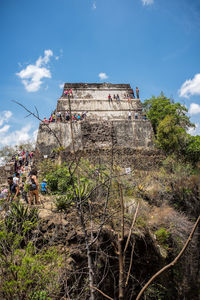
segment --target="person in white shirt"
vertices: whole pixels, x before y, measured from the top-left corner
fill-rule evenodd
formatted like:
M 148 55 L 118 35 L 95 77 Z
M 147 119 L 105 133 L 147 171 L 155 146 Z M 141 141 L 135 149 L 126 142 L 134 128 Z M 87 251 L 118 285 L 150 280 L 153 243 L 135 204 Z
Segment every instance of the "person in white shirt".
M 20 180 L 20 176 L 19 173 L 15 173 L 15 176 L 13 178 L 13 182 L 18 185 L 19 185 Z

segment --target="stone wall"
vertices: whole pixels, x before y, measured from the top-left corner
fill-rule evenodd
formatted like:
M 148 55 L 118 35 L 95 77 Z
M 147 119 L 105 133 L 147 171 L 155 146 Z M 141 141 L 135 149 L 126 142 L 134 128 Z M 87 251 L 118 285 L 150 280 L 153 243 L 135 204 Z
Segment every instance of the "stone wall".
M 157 150 L 153 149 L 136 148 L 122 147 L 115 146 L 112 148 L 103 148 L 99 149 L 95 148 L 85 149 L 82 151 L 76 151 L 76 157 L 79 158 L 87 159 L 98 167 L 98 165 L 107 165 L 120 166 L 126 174 L 126 168 L 130 168 L 130 171 L 138 170 L 149 171 L 154 170 L 160 167 L 165 156 Z M 76 158 L 72 153 L 70 156 L 68 152 L 62 152 L 62 162 L 71 161 Z
M 139 120 L 127 121 L 120 120 L 122 121 L 95 121 L 97 122 L 81 121 L 72 123 L 75 149 L 80 150 L 92 148 L 100 148 L 117 146 L 118 147 L 147 148 L 153 148 L 153 136 L 151 125 L 148 120 Z M 53 134 L 49 130 L 45 124 L 40 124 L 36 147 L 38 151 L 44 155 L 50 155 L 53 149 L 59 147 L 58 142 Z M 70 123 L 64 123 L 58 122 L 56 123 L 50 123 L 49 126 L 55 133 L 60 141 L 63 147 L 71 151 L 72 149 L 72 141 Z
M 130 84 L 121 84 L 101 83 L 65 83 L 62 96 L 64 96 L 64 92 L 68 89 L 72 89 L 72 90 L 74 97 L 75 97 L 83 99 L 85 98 L 102 100 L 108 99 L 107 98 L 110 93 L 111 96 L 119 94 L 120 98 L 123 98 L 124 93 L 128 93 L 132 89 L 131 88 Z

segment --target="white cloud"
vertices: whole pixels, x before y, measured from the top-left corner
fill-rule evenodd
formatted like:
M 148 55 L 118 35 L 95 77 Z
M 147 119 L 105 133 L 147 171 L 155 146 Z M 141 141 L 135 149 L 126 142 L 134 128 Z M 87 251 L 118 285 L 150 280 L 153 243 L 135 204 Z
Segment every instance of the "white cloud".
M 62 84 L 59 84 L 59 88 L 62 89 L 64 88 L 64 83 L 60 83 Z
M 9 133 L 8 132 L 4 130 L 0 131 L 0 146 L 15 145 L 17 145 L 28 142 L 28 141 L 32 141 L 34 138 L 30 131 L 32 129 L 32 125 L 31 124 L 27 124 L 27 125 L 23 127 L 19 130 L 16 130 Z
M 38 129 L 36 129 L 33 133 L 33 140 L 36 141 L 38 133 Z
M 154 0 L 141 0 L 143 5 L 152 5 L 154 2 Z
M 44 64 L 47 64 L 49 61 L 51 56 L 53 56 L 53 54 L 52 50 L 48 49 L 50 50 L 45 50 L 44 53 L 44 57 L 42 57 L 40 56 L 36 62 L 36 66 L 40 67 Z
M 191 103 L 189 109 L 189 114 L 193 115 L 198 114 L 200 113 L 200 105 L 196 103 Z
M 200 73 L 197 73 L 194 77 L 193 79 L 189 79 L 184 82 L 179 90 L 179 96 L 183 97 L 188 98 L 193 95 L 200 95 Z
M 24 83 L 25 89 L 29 92 L 35 92 L 39 90 L 43 82 L 42 79 L 45 78 L 51 78 L 51 73 L 49 69 L 45 66 L 50 60 L 50 57 L 54 55 L 53 54 L 52 50 L 49 49 L 44 51 L 44 57 L 40 56 L 34 65 L 30 64 L 24 69 L 15 75 L 19 76 L 22 80 L 23 85 Z
M 3 111 L 1 112 L 0 113 L 0 126 L 2 126 L 6 121 L 6 124 L 12 115 L 12 112 L 10 111 Z
M 5 125 L 1 128 L 0 129 L 0 133 L 4 133 L 8 131 L 10 127 L 10 125 Z
M 93 10 L 96 10 L 97 6 L 96 8 L 96 2 L 93 2 L 92 7 Z
M 104 80 L 108 78 L 108 75 L 105 73 L 99 73 L 99 75 L 98 75 L 100 79 L 100 80 Z
M 200 135 L 200 123 L 196 123 L 195 126 L 195 128 L 189 128 L 187 132 L 191 135 L 193 136 Z

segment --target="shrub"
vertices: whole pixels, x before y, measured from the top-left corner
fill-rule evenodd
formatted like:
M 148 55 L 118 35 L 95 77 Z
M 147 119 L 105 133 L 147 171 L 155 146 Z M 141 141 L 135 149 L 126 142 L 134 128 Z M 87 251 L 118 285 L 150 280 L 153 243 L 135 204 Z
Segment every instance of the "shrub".
M 162 244 L 164 246 L 169 246 L 167 245 L 168 241 L 168 240 L 171 234 L 164 228 L 161 228 L 155 232 L 156 238 L 160 244 Z
M 74 195 L 64 195 L 62 196 L 58 196 L 55 201 L 56 209 L 59 212 L 65 212 L 69 210 L 72 206 L 74 202 L 73 203 L 73 198 L 72 196 Z
M 11 232 L 23 235 L 23 236 L 27 236 L 36 226 L 38 221 L 38 214 L 37 209 L 28 207 L 23 205 L 22 203 L 17 202 L 13 202 L 10 207 L 9 211 L 7 212 L 7 216 L 4 223 L 8 232 Z
M 1 278 L 0 296 L 1 298 L 10 300 L 15 299 L 19 300 L 24 299 L 36 300 L 49 299 L 54 299 L 54 295 L 59 294 L 60 284 L 60 279 L 62 275 L 61 271 L 63 258 L 59 256 L 56 250 L 52 248 L 45 250 L 38 254 L 35 254 L 36 250 L 30 242 L 25 249 L 16 249 L 10 257 L 9 255 L 5 261 L 2 256 L 0 257 L 1 267 L 1 274 L 5 274 Z

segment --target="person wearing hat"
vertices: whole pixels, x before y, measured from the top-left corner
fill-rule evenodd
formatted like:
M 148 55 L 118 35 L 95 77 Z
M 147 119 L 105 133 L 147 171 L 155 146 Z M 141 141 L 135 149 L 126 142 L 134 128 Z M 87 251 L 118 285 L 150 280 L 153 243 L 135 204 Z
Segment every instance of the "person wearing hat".
M 42 194 L 46 194 L 47 192 L 47 180 L 45 179 L 44 178 L 42 183 L 40 183 L 41 188 L 41 192 Z

